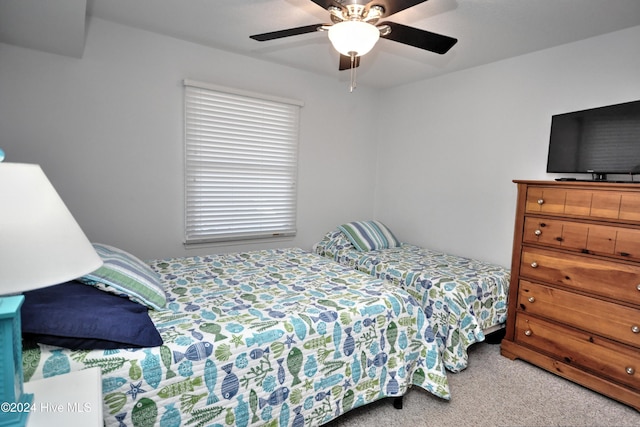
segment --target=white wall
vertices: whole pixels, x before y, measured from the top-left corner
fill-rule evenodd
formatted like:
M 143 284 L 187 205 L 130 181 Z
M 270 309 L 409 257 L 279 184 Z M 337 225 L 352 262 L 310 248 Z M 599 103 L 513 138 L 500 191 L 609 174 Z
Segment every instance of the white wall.
M 566 112 L 640 99 L 640 26 L 625 30 L 389 90 L 382 93 L 381 105 L 385 106 L 384 122 L 379 122 L 379 162 L 374 215 L 387 224 L 402 240 L 452 253 L 486 260 L 506 266 L 510 265 L 516 192 L 512 179 L 552 179 L 558 176 L 545 174 L 551 114 Z
M 339 81 L 94 19 L 89 24 L 84 57 L 76 59 L 0 44 L 0 146 L 7 152 L 7 161 L 40 163 L 91 240 L 122 247 L 143 258 L 150 258 L 230 251 L 267 247 L 298 246 L 309 249 L 326 232 L 342 222 L 373 217 L 385 221 L 402 240 L 508 266 L 510 262 L 515 198 L 513 179 L 549 179 L 545 171 L 550 115 L 640 98 L 640 26 L 634 28 L 381 92 L 360 85 L 353 94 Z M 182 79 L 187 78 L 303 100 L 300 139 L 298 237 L 274 243 L 208 247 L 185 250 L 182 244 L 183 162 Z
M 8 161 L 40 164 L 90 239 L 124 248 L 145 259 L 279 246 L 298 246 L 309 249 L 323 234 L 348 218 L 372 217 L 375 179 L 375 129 L 369 126 L 375 119 L 378 92 L 362 86 L 350 94 L 345 83 L 307 73 L 94 19 L 89 24 L 84 55 L 80 60 L 0 43 L 0 145 L 6 153 Z M 300 125 L 298 234 L 296 238 L 267 245 L 263 243 L 186 249 L 182 246 L 183 204 L 183 90 L 181 82 L 186 78 L 305 101 Z

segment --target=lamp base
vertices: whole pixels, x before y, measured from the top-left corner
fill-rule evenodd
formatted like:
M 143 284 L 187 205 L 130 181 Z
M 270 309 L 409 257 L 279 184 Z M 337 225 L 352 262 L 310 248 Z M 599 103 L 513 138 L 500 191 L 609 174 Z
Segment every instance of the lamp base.
M 27 422 L 30 411 L 33 410 L 33 394 L 27 394 L 23 393 L 19 402 L 2 402 L 3 407 L 0 413 L 0 427 L 23 427 L 27 425 Z

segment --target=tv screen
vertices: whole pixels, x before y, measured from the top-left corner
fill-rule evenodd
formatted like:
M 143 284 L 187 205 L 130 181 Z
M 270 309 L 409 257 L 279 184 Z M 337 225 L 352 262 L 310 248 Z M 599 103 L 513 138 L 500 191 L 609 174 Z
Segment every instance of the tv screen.
M 606 179 L 606 174 L 633 174 L 640 173 L 640 100 L 631 102 L 557 115 L 552 117 L 547 168 L 548 173 L 591 173 L 599 179 Z

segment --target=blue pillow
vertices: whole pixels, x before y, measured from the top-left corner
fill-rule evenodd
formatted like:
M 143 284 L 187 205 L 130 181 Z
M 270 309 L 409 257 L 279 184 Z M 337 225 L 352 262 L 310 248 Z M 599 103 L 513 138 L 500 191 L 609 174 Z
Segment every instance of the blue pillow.
M 339 226 L 338 229 L 343 232 L 349 241 L 355 246 L 358 251 L 368 251 L 391 248 L 400 246 L 400 243 L 390 230 L 382 223 L 378 221 L 355 221 Z
M 126 295 L 129 299 L 157 310 L 162 310 L 166 304 L 166 295 L 160 282 L 159 275 L 145 263 L 136 257 L 125 251 L 108 245 L 93 243 L 93 247 L 104 262 L 102 266 L 93 272 L 77 279 L 83 283 L 94 286 L 103 291 L 114 293 L 120 295 Z
M 153 347 L 163 345 L 163 340 L 149 316 L 147 307 L 122 297 L 101 291 L 93 287 L 77 282 L 65 283 L 24 293 L 25 300 L 21 308 L 22 328 L 24 340 L 73 349 L 107 349 Z

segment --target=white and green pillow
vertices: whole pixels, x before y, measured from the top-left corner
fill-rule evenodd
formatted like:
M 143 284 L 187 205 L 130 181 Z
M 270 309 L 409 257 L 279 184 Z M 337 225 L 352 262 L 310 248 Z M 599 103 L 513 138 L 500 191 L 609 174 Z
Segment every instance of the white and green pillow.
M 358 251 L 368 251 L 391 248 L 397 247 L 401 244 L 389 229 L 382 223 L 378 221 L 355 221 L 338 226 L 338 229 L 344 233 L 347 238 L 355 247 Z
M 103 266 L 77 280 L 88 285 L 94 286 L 104 291 L 125 296 L 134 301 L 157 310 L 162 310 L 166 304 L 166 295 L 160 281 L 159 275 L 145 263 L 136 257 L 120 249 L 103 244 L 93 243 L 93 247 L 104 262 Z

